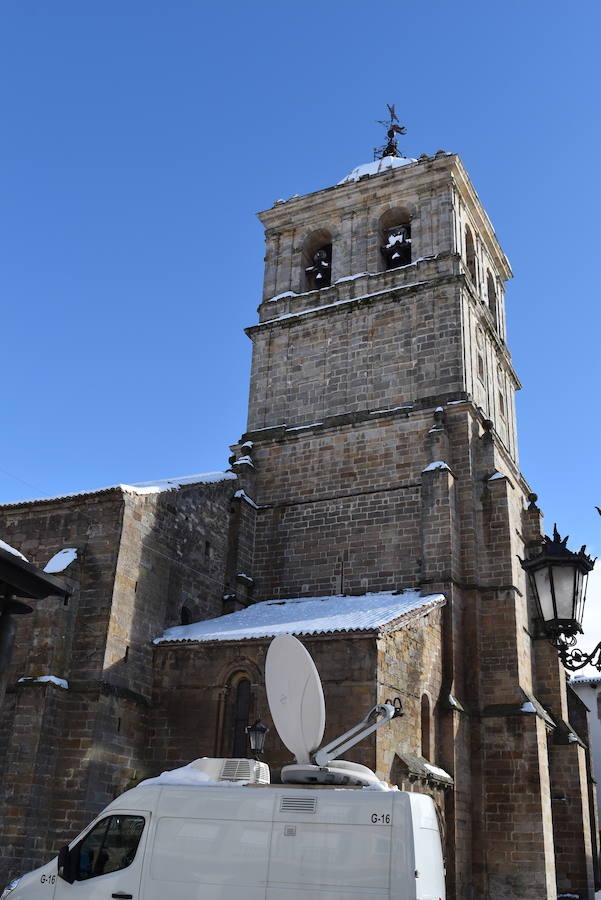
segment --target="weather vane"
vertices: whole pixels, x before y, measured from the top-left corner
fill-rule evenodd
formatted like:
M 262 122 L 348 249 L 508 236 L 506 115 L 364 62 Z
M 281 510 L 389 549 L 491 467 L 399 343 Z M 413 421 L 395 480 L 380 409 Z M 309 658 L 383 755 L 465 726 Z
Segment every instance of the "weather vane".
M 395 105 L 386 104 L 389 112 L 389 120 L 377 120 L 379 124 L 384 126 L 387 130 L 387 143 L 382 147 L 374 149 L 374 159 L 381 159 L 387 156 L 401 157 L 395 135 L 406 135 L 406 128 L 398 124 L 399 120 L 395 110 Z

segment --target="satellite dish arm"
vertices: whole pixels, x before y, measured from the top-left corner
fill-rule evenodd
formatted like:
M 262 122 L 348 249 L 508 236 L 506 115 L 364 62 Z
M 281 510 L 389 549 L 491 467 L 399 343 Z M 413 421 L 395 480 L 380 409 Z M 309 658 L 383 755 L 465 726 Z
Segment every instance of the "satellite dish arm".
M 374 706 L 365 718 L 352 728 L 329 743 L 314 753 L 313 758 L 316 765 L 323 767 L 327 766 L 336 756 L 343 753 L 351 747 L 355 745 L 377 729 L 394 718 L 403 715 L 400 703 L 395 697 L 395 703 L 388 702 Z

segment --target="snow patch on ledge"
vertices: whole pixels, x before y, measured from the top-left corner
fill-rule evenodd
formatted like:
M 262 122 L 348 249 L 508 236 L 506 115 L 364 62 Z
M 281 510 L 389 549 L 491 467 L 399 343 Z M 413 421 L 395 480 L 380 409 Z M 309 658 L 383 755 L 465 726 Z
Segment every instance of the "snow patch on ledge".
M 428 281 L 416 281 L 410 283 L 397 285 L 393 287 L 371 293 L 364 294 L 357 297 L 344 299 L 320 306 L 283 314 L 256 324 L 250 328 L 257 329 L 286 319 L 295 318 L 350 304 L 380 296 L 428 284 Z
M 335 284 L 343 283 L 367 276 L 369 277 L 374 273 L 364 272 L 360 272 L 351 275 L 342 277 L 337 279 L 334 283 Z
M 424 468 L 422 472 L 437 470 L 449 470 L 450 472 L 450 467 L 443 461 L 434 461 Z
M 412 158 L 387 156 L 381 159 L 357 166 L 346 176 L 337 184 L 340 185 L 357 181 L 362 177 L 380 174 L 386 171 L 411 164 L 417 161 Z
M 30 676 L 32 677 L 23 676 L 18 678 L 16 683 L 51 683 L 63 689 L 68 689 L 69 687 L 68 681 L 53 675 Z
M 525 701 L 520 708 L 520 711 L 526 713 L 532 713 L 536 714 L 537 711 L 534 705 L 531 701 Z
M 0 539 L 0 549 L 4 550 L 21 559 L 26 562 L 29 560 L 19 551 L 7 543 Z
M 250 456 L 248 455 L 244 455 L 237 460 L 231 465 L 236 466 L 242 466 L 247 465 L 254 469 L 254 465 Z M 233 476 L 236 477 L 238 476 Z
M 270 298 L 265 302 L 273 302 L 289 297 L 295 297 L 300 295 L 293 291 L 287 291 L 282 293 L 281 293 Z
M 495 472 L 493 475 L 488 478 L 488 481 L 490 481 L 502 479 L 506 479 L 508 477 L 507 476 L 499 472 Z
M 256 504 L 253 499 L 249 497 L 244 490 L 239 490 L 234 493 L 234 498 L 243 500 L 256 510 L 261 509 L 261 507 Z
M 287 427 L 286 430 L 288 432 L 292 432 L 299 431 L 312 428 L 323 425 L 323 422 L 319 421 L 320 422 L 315 422 L 304 425 L 295 426 Z
M 376 410 L 370 411 L 370 415 L 377 415 L 381 414 L 394 412 L 400 410 L 406 410 L 413 409 L 413 404 L 410 403 L 392 407 L 378 409 Z
M 63 572 L 77 557 L 77 548 L 63 548 L 50 558 L 43 570 L 45 573 L 54 574 Z
M 452 776 L 443 769 L 439 767 L 433 765 L 429 763 L 424 763 L 424 768 L 426 768 L 430 773 L 439 778 L 448 779 L 446 780 L 453 781 Z

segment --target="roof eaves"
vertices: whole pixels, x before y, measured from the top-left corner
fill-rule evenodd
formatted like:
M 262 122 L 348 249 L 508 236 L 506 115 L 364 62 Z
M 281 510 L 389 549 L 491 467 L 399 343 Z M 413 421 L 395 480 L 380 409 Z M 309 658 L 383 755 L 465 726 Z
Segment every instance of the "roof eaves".
M 384 635 L 400 629 L 404 627 L 412 622 L 424 617 L 436 609 L 445 605 L 447 601 L 445 596 L 441 594 L 434 599 L 427 603 L 408 611 L 394 620 L 378 627 L 379 634 Z

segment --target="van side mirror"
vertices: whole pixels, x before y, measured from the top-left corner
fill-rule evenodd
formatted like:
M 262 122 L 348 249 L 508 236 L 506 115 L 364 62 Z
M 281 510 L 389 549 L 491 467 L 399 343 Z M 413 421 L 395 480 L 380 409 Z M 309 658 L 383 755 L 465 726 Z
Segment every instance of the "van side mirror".
M 71 884 L 75 881 L 74 863 L 76 854 L 71 854 L 68 845 L 64 845 L 60 850 L 58 856 L 58 876 L 67 882 Z

